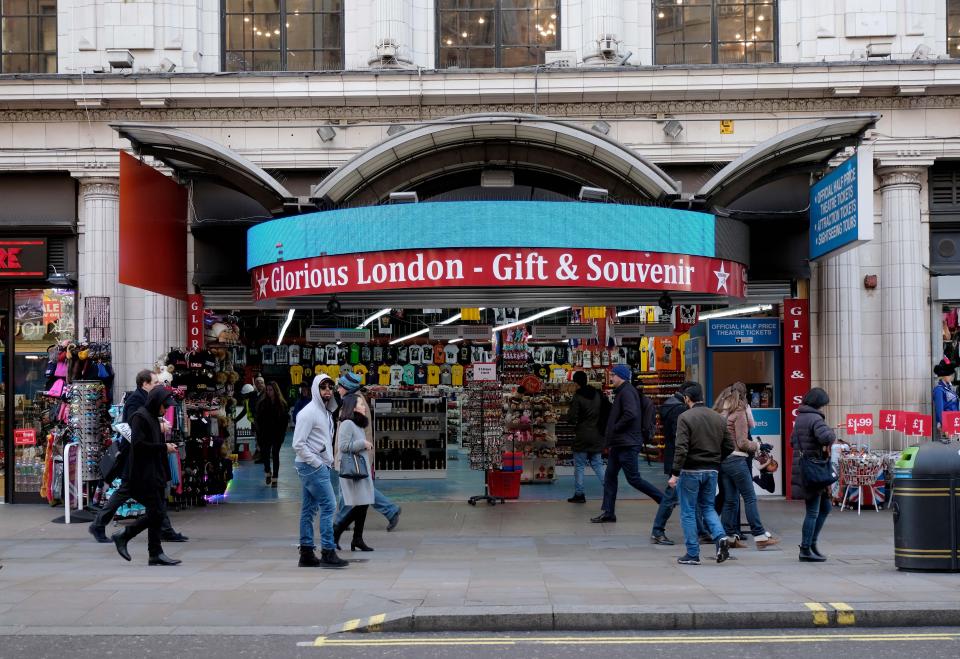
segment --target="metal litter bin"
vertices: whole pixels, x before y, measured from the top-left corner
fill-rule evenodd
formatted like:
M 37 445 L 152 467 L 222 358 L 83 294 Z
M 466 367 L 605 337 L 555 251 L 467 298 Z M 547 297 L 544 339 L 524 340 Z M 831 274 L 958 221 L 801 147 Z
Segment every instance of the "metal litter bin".
M 960 571 L 960 556 L 957 551 L 960 540 L 960 443 L 935 440 L 906 451 L 896 465 L 893 508 L 895 553 L 895 564 L 898 569 L 912 571 Z

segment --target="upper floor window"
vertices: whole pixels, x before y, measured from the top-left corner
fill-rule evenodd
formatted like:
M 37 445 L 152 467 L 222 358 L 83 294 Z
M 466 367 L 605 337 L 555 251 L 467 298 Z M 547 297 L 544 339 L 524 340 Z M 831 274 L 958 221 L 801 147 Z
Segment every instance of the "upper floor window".
M 0 69 L 0 73 L 57 73 L 57 0 L 0 0 Z
M 960 58 L 960 0 L 947 0 L 947 53 L 949 57 L 956 58 Z
M 655 64 L 716 64 L 776 62 L 776 4 L 770 0 L 654 0 L 655 47 Z
M 529 66 L 544 63 L 544 52 L 559 48 L 560 0 L 437 0 L 438 67 L 484 68 Z
M 343 0 L 223 0 L 224 71 L 293 71 L 338 70 L 343 69 Z

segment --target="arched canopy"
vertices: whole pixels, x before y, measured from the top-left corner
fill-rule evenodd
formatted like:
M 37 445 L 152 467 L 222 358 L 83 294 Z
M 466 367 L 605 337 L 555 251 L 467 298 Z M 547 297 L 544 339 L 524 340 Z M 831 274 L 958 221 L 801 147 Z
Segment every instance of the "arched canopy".
M 491 163 L 512 164 L 543 171 L 558 171 L 557 157 L 563 156 L 564 171 L 583 180 L 611 180 L 609 187 L 617 187 L 623 197 L 632 197 L 650 201 L 660 201 L 679 194 L 681 186 L 660 169 L 625 146 L 596 132 L 577 125 L 540 116 L 515 113 L 491 113 L 459 116 L 410 128 L 361 153 L 336 170 L 313 190 L 312 196 L 327 207 L 359 204 L 368 205 L 382 202 L 390 192 L 405 188 L 429 177 L 431 173 L 446 173 Z

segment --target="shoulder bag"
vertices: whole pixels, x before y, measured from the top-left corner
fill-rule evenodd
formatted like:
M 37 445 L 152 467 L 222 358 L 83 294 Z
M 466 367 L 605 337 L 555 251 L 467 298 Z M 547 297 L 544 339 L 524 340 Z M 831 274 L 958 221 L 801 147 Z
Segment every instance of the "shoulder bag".
M 362 453 L 348 453 L 344 452 L 341 456 L 339 467 L 339 477 L 350 480 L 361 480 L 369 477 L 369 474 L 365 457 Z
M 809 490 L 819 490 L 828 487 L 838 480 L 838 476 L 829 457 L 823 457 L 822 450 L 819 455 L 814 457 L 808 456 L 801 453 L 800 464 L 804 485 Z M 811 437 L 814 439 L 812 426 L 810 430 Z

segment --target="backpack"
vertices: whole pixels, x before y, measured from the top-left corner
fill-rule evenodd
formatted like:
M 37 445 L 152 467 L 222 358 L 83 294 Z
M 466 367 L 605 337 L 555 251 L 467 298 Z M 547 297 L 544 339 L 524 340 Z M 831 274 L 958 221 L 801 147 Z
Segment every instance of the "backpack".
M 607 427 L 610 415 L 612 409 L 612 405 L 606 393 L 600 392 L 600 408 L 598 416 L 597 426 L 598 430 L 601 434 L 605 434 Z

